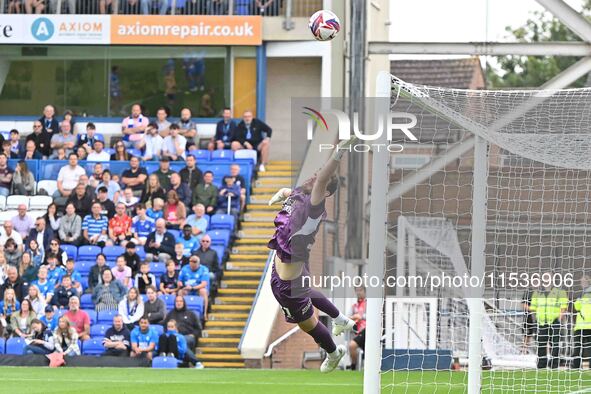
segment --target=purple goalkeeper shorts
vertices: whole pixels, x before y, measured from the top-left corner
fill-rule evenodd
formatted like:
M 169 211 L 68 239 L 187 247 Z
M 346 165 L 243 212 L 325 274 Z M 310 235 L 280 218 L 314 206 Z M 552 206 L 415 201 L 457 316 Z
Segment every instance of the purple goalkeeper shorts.
M 275 269 L 275 265 L 273 263 L 271 281 L 270 283 L 272 291 L 276 299 L 280 305 L 285 315 L 285 320 L 289 323 L 297 323 L 302 322 L 310 318 L 314 312 L 312 301 L 309 295 L 309 289 L 301 288 L 301 281 L 299 278 L 294 280 L 287 281 L 280 278 Z

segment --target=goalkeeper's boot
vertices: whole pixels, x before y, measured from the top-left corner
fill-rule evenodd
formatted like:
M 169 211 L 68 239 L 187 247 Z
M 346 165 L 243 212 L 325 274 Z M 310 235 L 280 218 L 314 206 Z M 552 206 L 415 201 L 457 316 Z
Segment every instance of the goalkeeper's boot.
M 338 365 L 340 361 L 346 354 L 346 349 L 344 345 L 338 345 L 335 351 L 327 356 L 321 365 L 320 369 L 321 373 L 328 373 L 333 371 Z
M 348 332 L 352 330 L 355 325 L 355 321 L 351 319 L 348 318 L 344 323 L 340 324 L 333 320 L 333 324 L 332 333 L 334 336 L 338 336 L 342 334 L 344 332 Z

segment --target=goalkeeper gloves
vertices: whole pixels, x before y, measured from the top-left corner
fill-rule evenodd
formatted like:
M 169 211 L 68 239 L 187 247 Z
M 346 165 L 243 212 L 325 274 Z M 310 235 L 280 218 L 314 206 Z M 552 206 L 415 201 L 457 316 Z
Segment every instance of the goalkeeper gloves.
M 269 200 L 268 205 L 270 206 L 276 203 L 284 201 L 287 198 L 286 195 L 291 193 L 291 189 L 287 188 L 282 188 Z M 288 192 L 290 193 L 285 193 Z
M 331 159 L 336 161 L 340 161 L 344 153 L 349 151 L 351 145 L 355 143 L 359 140 L 358 137 L 354 136 L 348 140 L 344 140 L 339 143 L 333 153 L 331 157 Z

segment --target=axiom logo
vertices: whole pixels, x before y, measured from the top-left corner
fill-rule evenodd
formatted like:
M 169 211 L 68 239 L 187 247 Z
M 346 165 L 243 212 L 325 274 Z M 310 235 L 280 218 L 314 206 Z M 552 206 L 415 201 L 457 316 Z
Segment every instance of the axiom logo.
M 55 30 L 53 22 L 47 18 L 43 17 L 35 20 L 31 27 L 31 34 L 39 41 L 46 41 L 50 39 L 53 35 Z
M 336 118 L 338 125 L 338 136 L 339 140 L 347 140 L 352 138 L 351 131 L 360 141 L 375 141 L 381 137 L 385 131 L 387 134 L 387 140 L 392 142 L 395 131 L 412 141 L 418 141 L 417 137 L 410 130 L 417 125 L 417 119 L 415 115 L 405 112 L 392 112 L 386 113 L 378 118 L 377 131 L 370 134 L 363 130 L 360 130 L 358 113 L 353 113 L 353 127 L 351 127 L 351 122 L 348 115 L 342 111 L 333 109 L 325 110 L 321 112 L 309 107 L 303 107 L 306 111 L 302 113 L 308 116 L 307 127 L 307 139 L 312 141 L 314 133 L 314 124 L 320 129 L 328 130 L 328 125 L 325 116 L 331 115 Z M 374 149 L 380 150 L 380 146 L 384 146 L 384 144 L 357 144 L 351 146 L 351 151 L 364 152 Z M 403 150 L 403 146 L 399 144 L 390 144 L 385 147 L 391 152 L 399 152 Z M 320 151 L 334 148 L 333 144 L 320 144 Z

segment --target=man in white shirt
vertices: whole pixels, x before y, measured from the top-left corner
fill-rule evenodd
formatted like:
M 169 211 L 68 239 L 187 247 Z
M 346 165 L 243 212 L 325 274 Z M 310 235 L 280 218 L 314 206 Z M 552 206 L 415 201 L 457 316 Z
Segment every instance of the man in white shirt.
M 9 238 L 12 238 L 15 242 L 19 250 L 23 252 L 23 240 L 21 236 L 18 232 L 14 230 L 13 225 L 11 221 L 4 221 L 3 228 L 0 232 L 0 250 L 3 250 L 4 246 Z
M 87 161 L 96 162 L 103 162 L 108 161 L 110 160 L 110 156 L 108 152 L 104 151 L 104 142 L 100 140 L 96 140 L 94 143 L 94 150 L 93 150 L 88 154 Z
M 162 156 L 167 157 L 172 161 L 184 160 L 186 156 L 186 143 L 187 141 L 185 137 L 179 134 L 180 127 L 176 124 L 172 124 L 169 129 L 170 129 L 170 135 L 164 138 L 164 140 L 162 152 Z
M 146 134 L 144 138 L 145 148 L 144 160 L 148 161 L 151 160 L 159 160 L 162 154 L 162 150 L 164 139 L 159 134 L 157 125 L 151 122 L 146 129 Z
M 78 158 L 75 153 L 71 153 L 68 158 L 69 162 L 67 166 L 62 167 L 59 172 L 57 182 L 57 189 L 53 196 L 54 199 L 63 199 L 62 205 L 71 194 L 77 185 L 79 181 L 80 176 L 86 174 L 85 170 L 80 166 L 78 164 Z M 56 204 L 60 205 L 57 201 Z

